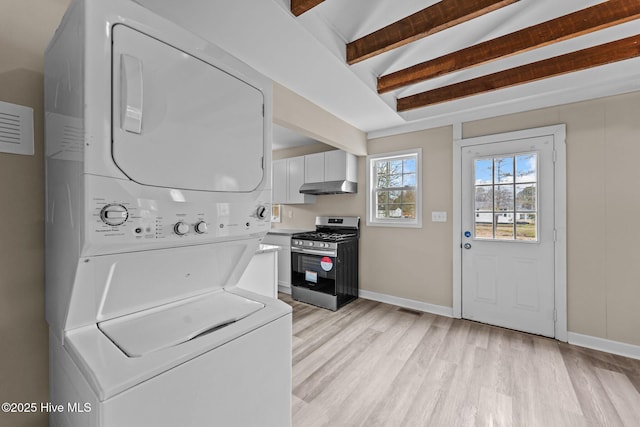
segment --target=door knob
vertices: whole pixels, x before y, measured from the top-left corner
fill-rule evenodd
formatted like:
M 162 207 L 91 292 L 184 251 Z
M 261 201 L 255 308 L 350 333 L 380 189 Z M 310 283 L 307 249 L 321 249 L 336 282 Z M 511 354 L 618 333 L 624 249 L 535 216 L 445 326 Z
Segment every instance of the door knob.
M 463 245 L 465 249 L 469 249 L 471 248 L 471 244 L 470 243 L 466 243 Z

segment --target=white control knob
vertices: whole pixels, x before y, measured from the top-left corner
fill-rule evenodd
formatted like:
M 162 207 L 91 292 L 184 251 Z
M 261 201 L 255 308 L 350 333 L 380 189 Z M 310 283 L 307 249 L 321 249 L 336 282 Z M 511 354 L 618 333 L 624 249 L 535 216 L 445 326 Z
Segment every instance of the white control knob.
M 208 228 L 206 222 L 202 221 L 201 221 L 196 224 L 195 224 L 194 228 L 195 232 L 199 234 L 203 234 L 206 233 Z
M 184 235 L 188 233 L 189 231 L 189 225 L 184 223 L 185 222 L 180 221 L 174 225 L 174 230 L 177 235 Z
M 100 215 L 101 220 L 105 223 L 112 226 L 118 226 L 124 224 L 128 218 L 128 211 L 123 205 L 119 204 L 109 204 L 102 208 Z

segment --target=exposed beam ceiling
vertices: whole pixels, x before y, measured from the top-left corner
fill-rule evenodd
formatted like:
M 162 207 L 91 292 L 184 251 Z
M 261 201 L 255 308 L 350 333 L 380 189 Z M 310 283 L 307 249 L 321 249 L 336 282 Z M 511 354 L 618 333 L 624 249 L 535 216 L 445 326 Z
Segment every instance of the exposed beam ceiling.
M 514 68 L 498 72 L 492 74 L 404 97 L 397 100 L 397 111 L 406 111 L 452 100 L 547 78 L 611 63 L 640 56 L 640 34 L 631 37 L 562 55 Z
M 347 44 L 347 63 L 353 64 L 390 50 L 407 44 L 495 10 L 514 3 L 519 0 L 443 0 L 439 2 L 356 40 Z M 312 3 L 311 0 L 299 1 L 303 3 Z
M 561 41 L 576 37 L 636 19 L 640 17 L 640 2 L 636 0 L 612 0 L 551 20 L 469 47 L 439 57 L 383 76 L 378 78 L 377 88 L 379 93 L 384 93 L 405 86 L 417 83 L 442 75 L 512 55 L 520 53 Z
M 295 16 L 299 16 L 309 10 L 316 6 L 325 0 L 291 0 L 291 4 L 290 7 L 291 11 Z

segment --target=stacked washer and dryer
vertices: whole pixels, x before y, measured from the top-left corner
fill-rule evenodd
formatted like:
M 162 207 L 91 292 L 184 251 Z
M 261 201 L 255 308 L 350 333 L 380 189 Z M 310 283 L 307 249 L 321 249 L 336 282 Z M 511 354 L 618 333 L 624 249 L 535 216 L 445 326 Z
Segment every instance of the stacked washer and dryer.
M 52 404 L 65 408 L 51 415 L 52 426 L 290 426 L 291 382 L 291 309 L 281 301 L 238 289 L 235 285 L 269 228 L 270 190 L 272 83 L 224 51 L 129 0 L 73 0 L 45 54 L 46 162 L 46 317 L 50 327 L 50 391 Z

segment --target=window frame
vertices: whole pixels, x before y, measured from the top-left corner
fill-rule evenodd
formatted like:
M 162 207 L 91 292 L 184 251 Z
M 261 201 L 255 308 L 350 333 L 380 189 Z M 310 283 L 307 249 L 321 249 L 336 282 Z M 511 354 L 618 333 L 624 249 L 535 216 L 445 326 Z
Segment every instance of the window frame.
M 383 153 L 372 155 L 368 155 L 366 159 L 367 175 L 367 190 L 366 194 L 367 202 L 366 224 L 369 226 L 386 227 L 422 228 L 422 184 L 422 148 L 415 148 L 413 149 Z M 374 165 L 377 161 L 384 160 L 390 161 L 409 156 L 415 156 L 416 160 L 416 177 L 415 194 L 416 198 L 415 209 L 415 218 L 376 218 L 377 206 L 377 198 L 375 195 L 377 188 Z

